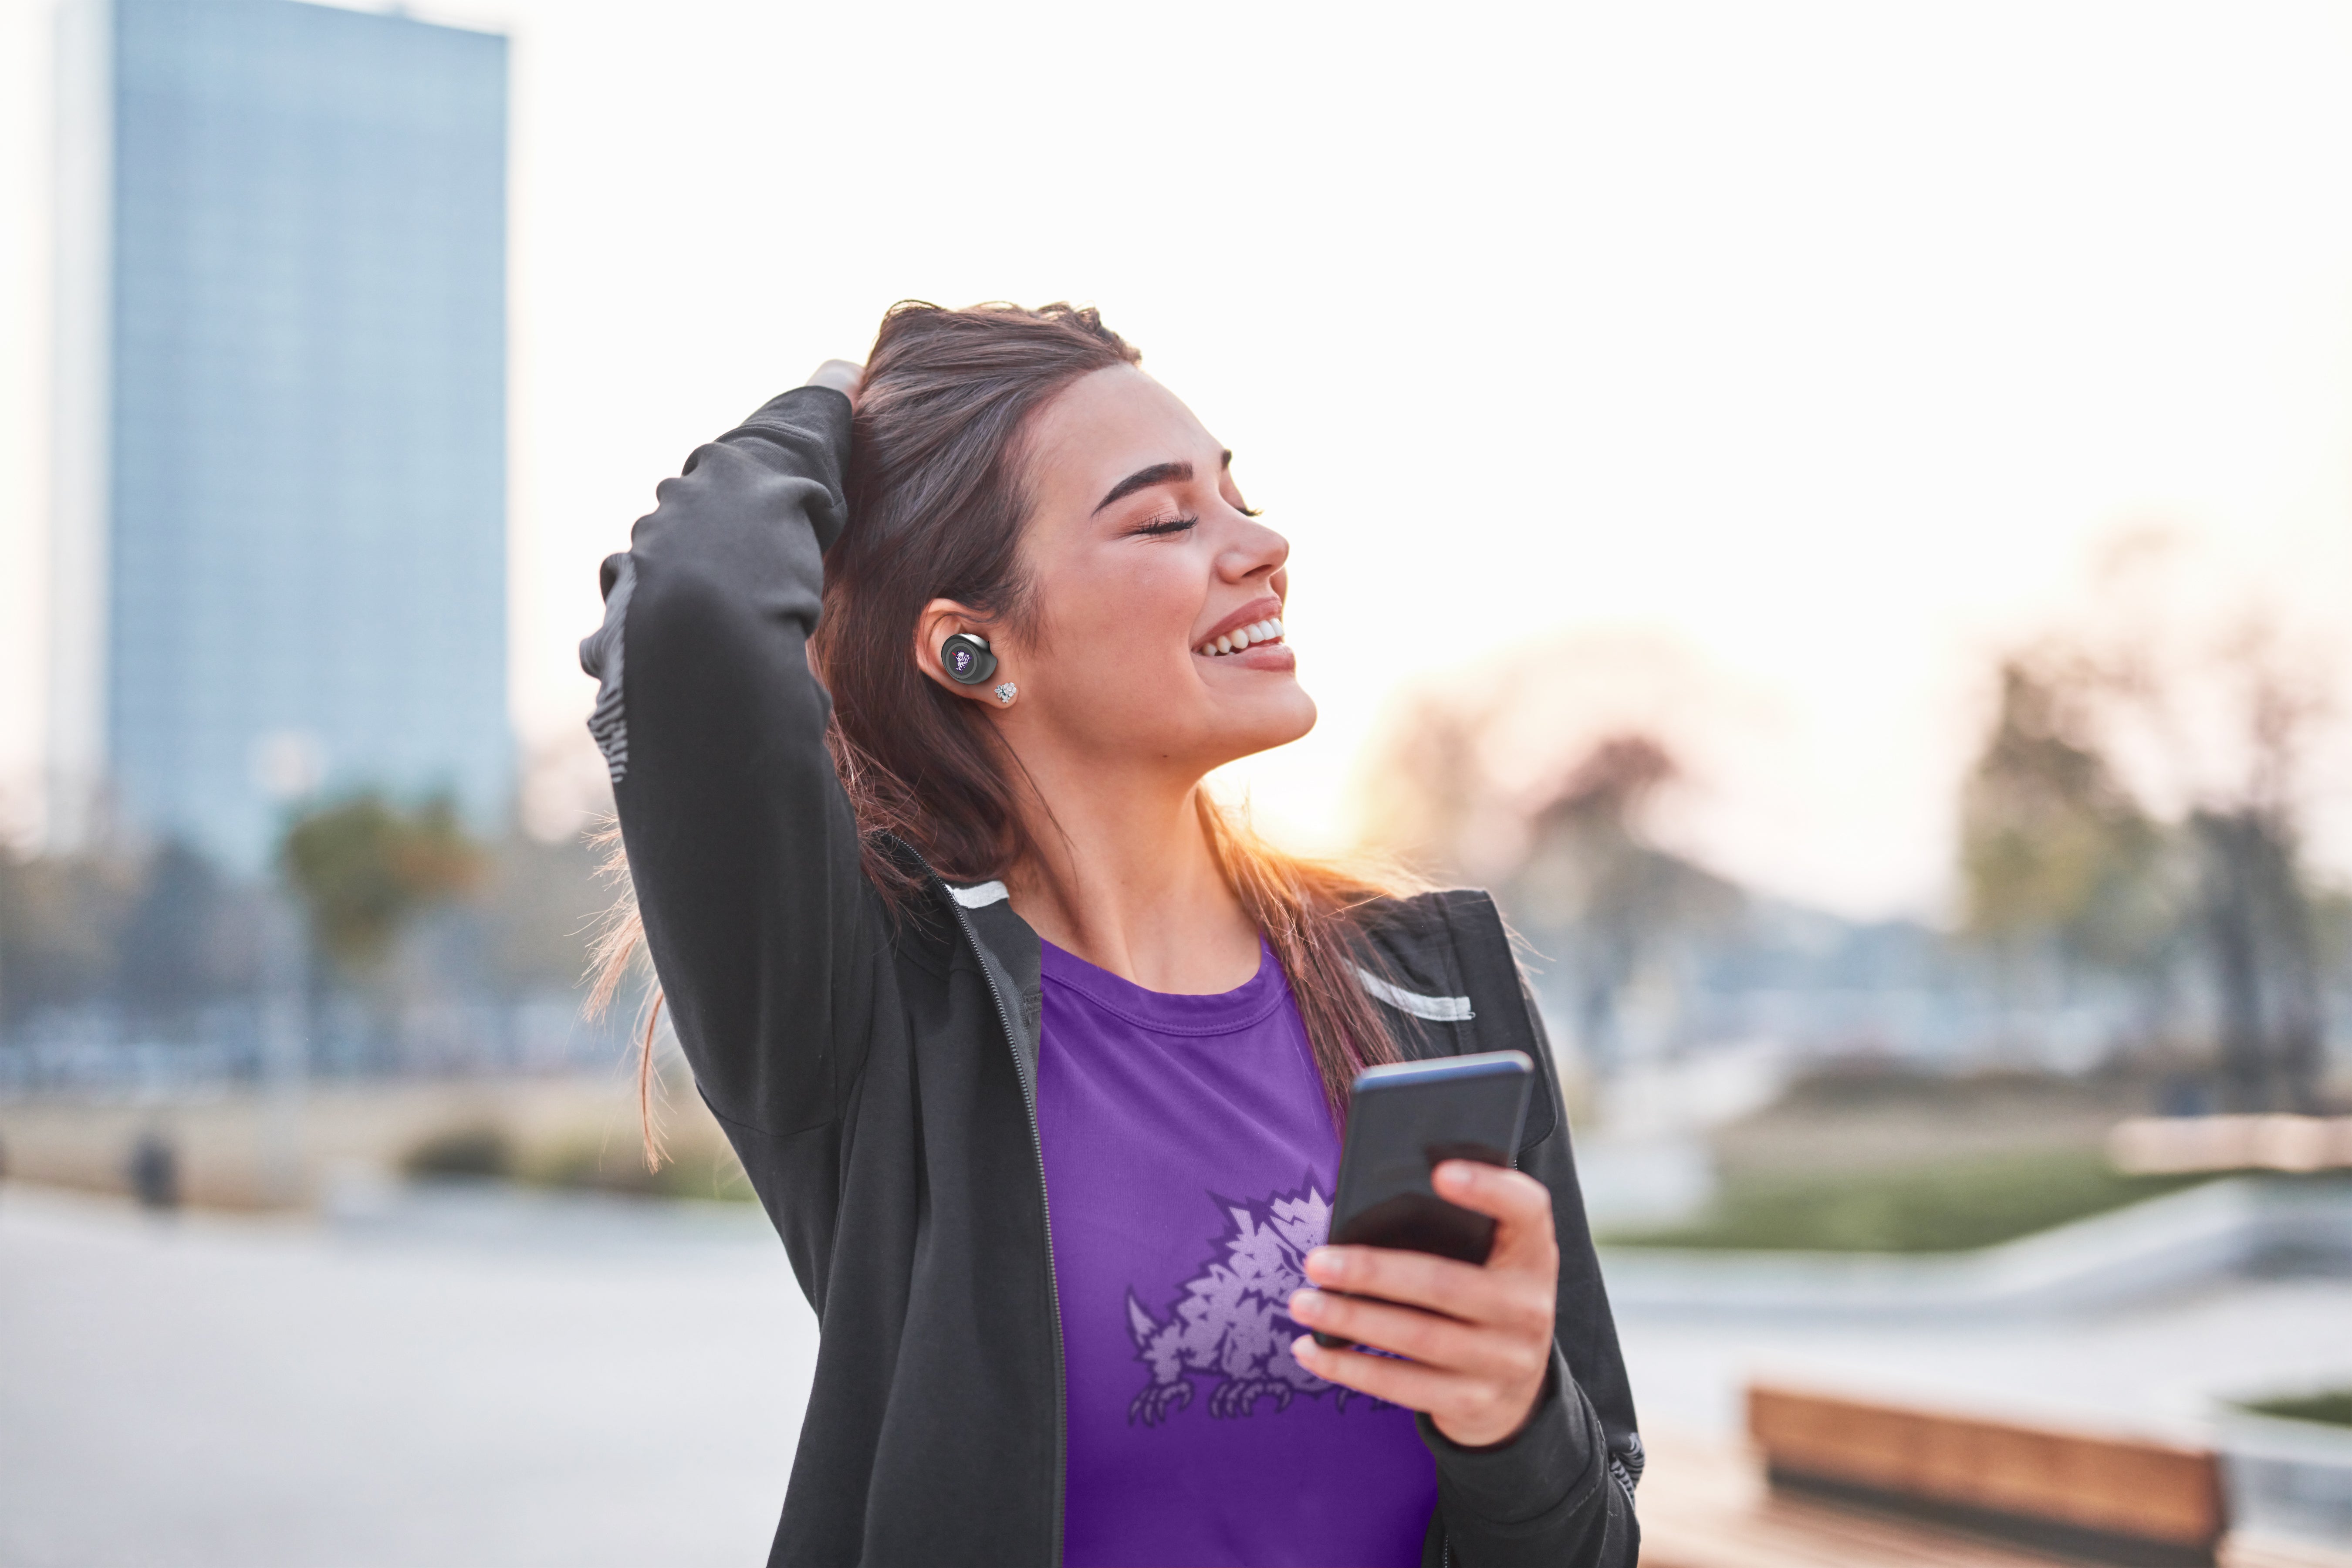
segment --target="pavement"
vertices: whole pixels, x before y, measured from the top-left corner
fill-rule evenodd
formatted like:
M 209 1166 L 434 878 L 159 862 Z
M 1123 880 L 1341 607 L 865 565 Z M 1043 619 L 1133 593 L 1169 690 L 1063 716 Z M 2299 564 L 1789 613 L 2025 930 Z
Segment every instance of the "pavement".
M 158 1223 L 118 1203 L 0 1186 L 0 1561 L 15 1568 L 375 1568 L 744 1564 L 765 1561 L 813 1370 L 816 1331 L 782 1255 L 756 1207 L 572 1202 L 543 1205 L 540 1217 L 498 1197 L 335 1224 L 188 1216 Z
M 14 1568 L 443 1568 L 739 1566 L 764 1560 L 814 1361 L 814 1323 L 757 1207 L 526 1194 L 494 1188 L 356 1194 L 322 1219 L 149 1218 L 115 1201 L 0 1185 L 0 1563 Z M 2352 1376 L 2352 1279 L 2221 1281 L 2127 1310 L 2035 1319 L 1874 1324 L 1627 1317 L 1620 1327 L 1645 1428 L 1718 1444 L 1739 1430 L 1741 1389 L 1751 1374 L 1980 1411 L 2164 1435 L 2203 1435 L 2216 1397 Z
M 1696 1436 L 1729 1439 L 1744 1429 L 1743 1389 L 1751 1379 L 2025 1422 L 2210 1444 L 2219 1403 L 2232 1398 L 2352 1384 L 2352 1279 L 2219 1279 L 2150 1301 L 2094 1312 L 1861 1324 L 1837 1319 L 1813 1323 L 1621 1315 L 1620 1334 L 1643 1426 L 1663 1426 Z

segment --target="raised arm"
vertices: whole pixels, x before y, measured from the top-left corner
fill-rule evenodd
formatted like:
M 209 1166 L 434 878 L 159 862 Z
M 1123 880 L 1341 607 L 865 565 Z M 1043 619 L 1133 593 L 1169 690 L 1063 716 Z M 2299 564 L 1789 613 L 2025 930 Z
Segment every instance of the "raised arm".
M 824 552 L 844 528 L 855 367 L 826 367 L 811 384 L 782 395 L 688 458 L 680 476 L 658 486 L 656 509 L 635 523 L 630 550 L 604 563 L 604 623 L 582 647 L 583 666 L 601 682 L 591 728 L 605 755 L 649 949 L 679 1038 L 705 1099 L 724 1120 L 775 1138 L 835 1120 L 863 1062 L 866 1005 L 883 940 L 879 903 L 860 870 L 857 828 L 824 742 L 830 702 L 807 667 L 806 640 L 819 613 Z

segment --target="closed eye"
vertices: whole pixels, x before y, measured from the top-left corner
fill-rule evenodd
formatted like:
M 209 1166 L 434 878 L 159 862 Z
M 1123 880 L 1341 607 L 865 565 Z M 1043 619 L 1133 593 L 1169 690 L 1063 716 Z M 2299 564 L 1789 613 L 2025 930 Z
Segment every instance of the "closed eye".
M 1200 520 L 1197 516 L 1188 515 L 1152 521 L 1128 531 L 1130 536 L 1160 537 L 1183 533 L 1194 528 Z

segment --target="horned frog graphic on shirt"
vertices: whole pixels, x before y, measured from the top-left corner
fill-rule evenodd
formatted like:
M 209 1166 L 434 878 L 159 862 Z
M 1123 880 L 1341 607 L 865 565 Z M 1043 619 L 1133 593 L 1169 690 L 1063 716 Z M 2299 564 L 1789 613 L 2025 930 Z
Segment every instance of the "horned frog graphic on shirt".
M 1210 1415 L 1221 1417 L 1247 1415 L 1261 1397 L 1272 1395 L 1278 1414 L 1298 1394 L 1333 1394 L 1335 1408 L 1344 1410 L 1351 1397 L 1377 1407 L 1382 1403 L 1316 1376 L 1300 1365 L 1289 1348 L 1301 1331 L 1286 1313 L 1290 1294 L 1306 1285 L 1302 1258 L 1328 1237 L 1329 1202 L 1310 1181 L 1298 1192 L 1237 1203 L 1210 1194 L 1225 1217 L 1226 1230 L 1198 1276 L 1183 1283 L 1164 1323 L 1156 1320 L 1129 1289 L 1127 1307 L 1129 1329 L 1150 1379 L 1129 1405 L 1129 1421 L 1155 1426 L 1192 1403 L 1193 1373 L 1219 1378 L 1207 1401 Z

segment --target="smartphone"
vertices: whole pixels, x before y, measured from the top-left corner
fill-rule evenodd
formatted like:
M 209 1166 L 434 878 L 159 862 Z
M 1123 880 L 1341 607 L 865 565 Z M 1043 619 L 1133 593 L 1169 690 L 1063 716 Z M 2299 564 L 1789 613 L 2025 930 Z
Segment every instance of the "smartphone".
M 1394 1247 L 1483 1265 L 1492 1250 L 1496 1221 L 1437 1197 L 1431 1184 L 1431 1172 L 1439 1162 L 1458 1158 L 1509 1167 L 1519 1141 L 1535 1074 L 1528 1055 L 1512 1050 L 1381 1066 L 1369 1069 L 1355 1080 L 1329 1236 L 1332 1244 Z M 1353 1342 L 1317 1331 L 1315 1341 L 1327 1348 L 1344 1348 Z

